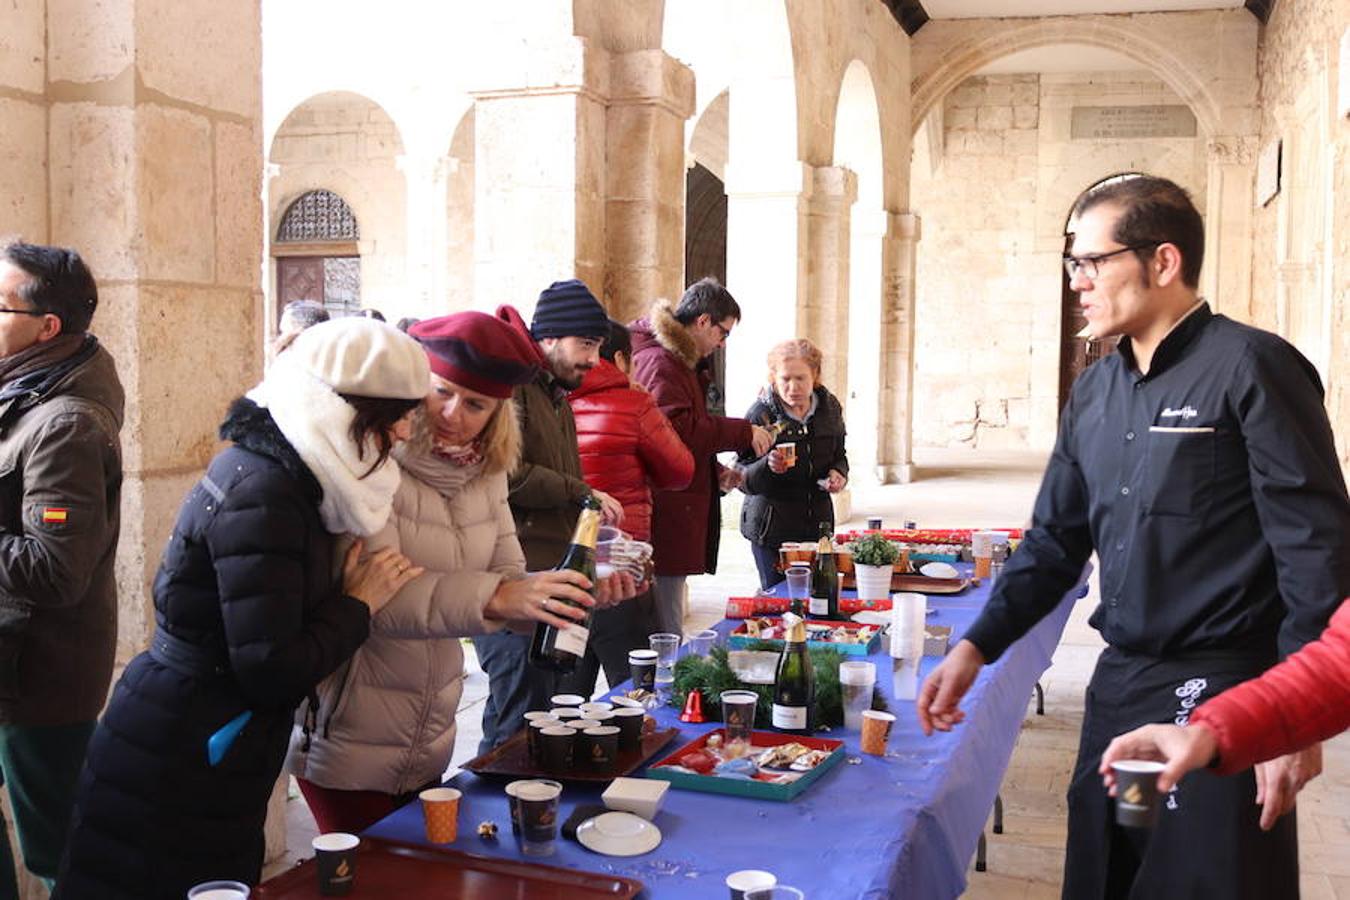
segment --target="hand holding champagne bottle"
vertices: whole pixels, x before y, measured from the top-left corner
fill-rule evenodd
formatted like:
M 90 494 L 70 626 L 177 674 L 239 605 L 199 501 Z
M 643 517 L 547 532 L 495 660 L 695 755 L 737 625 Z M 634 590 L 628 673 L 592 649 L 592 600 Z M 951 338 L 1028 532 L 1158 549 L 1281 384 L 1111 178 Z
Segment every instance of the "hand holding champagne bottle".
M 529 662 L 536 667 L 559 672 L 571 672 L 585 653 L 589 637 L 590 609 L 583 604 L 563 598 L 547 601 L 553 603 L 565 603 L 585 609 L 585 617 L 562 627 L 540 620 L 535 628 L 529 651 Z M 601 504 L 593 497 L 588 497 L 584 502 L 572 539 L 555 571 L 571 570 L 584 576 L 592 586 L 588 592 L 594 598 L 596 579 L 595 550 L 601 519 Z

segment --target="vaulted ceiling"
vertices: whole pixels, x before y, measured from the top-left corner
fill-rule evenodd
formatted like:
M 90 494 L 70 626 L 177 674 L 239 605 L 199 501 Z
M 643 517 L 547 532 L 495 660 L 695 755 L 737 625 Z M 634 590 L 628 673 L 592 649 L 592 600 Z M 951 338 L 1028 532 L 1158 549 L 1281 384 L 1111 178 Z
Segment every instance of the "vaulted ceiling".
M 882 0 L 908 34 L 912 35 L 931 19 L 1034 17 L 1066 15 L 1110 14 L 1221 9 L 1245 7 L 1264 24 L 1277 0 Z

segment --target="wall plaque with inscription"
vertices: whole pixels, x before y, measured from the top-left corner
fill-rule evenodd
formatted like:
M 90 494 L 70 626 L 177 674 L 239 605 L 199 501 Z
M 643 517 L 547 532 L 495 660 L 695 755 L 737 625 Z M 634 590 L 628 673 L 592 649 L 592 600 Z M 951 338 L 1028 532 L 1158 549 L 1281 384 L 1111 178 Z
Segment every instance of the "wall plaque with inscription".
M 1196 119 L 1189 107 L 1182 105 L 1156 105 L 1152 106 L 1074 106 L 1071 111 L 1071 138 L 1075 140 L 1157 138 L 1178 138 L 1195 137 L 1197 133 Z

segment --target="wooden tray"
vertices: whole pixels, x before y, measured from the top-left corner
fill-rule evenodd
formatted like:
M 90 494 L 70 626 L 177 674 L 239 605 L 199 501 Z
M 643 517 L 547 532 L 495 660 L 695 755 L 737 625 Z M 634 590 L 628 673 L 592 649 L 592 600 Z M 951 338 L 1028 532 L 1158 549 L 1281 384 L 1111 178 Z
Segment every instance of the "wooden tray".
M 644 889 L 642 883 L 632 879 L 553 866 L 480 856 L 453 850 L 419 846 L 363 836 L 358 852 L 352 891 L 348 897 L 408 900 L 439 900 L 450 897 L 512 898 L 516 900 L 591 900 L 597 898 L 634 898 Z M 257 900 L 319 900 L 316 863 L 312 858 L 256 887 L 250 896 Z
M 842 761 L 844 743 L 840 740 L 784 734 L 775 732 L 753 731 L 751 735 L 751 746 L 760 750 L 776 745 L 796 742 L 811 748 L 830 751 L 830 756 L 795 781 L 785 784 L 700 774 L 670 770 L 667 766 L 680 764 L 680 760 L 687 754 L 702 748 L 713 734 L 724 734 L 724 729 L 720 728 L 704 734 L 653 765 L 646 772 L 646 777 L 668 781 L 675 787 L 699 791 L 779 801 L 790 801 Z
M 891 581 L 891 591 L 896 592 L 915 592 L 931 594 L 955 594 L 964 591 L 970 584 L 970 578 L 932 578 L 920 575 L 893 573 Z M 855 589 L 857 584 L 851 575 L 845 574 L 841 585 L 846 589 Z
M 575 767 L 565 772 L 554 771 L 537 765 L 529 760 L 525 733 L 523 729 L 497 747 L 465 763 L 462 767 L 481 776 L 494 776 L 520 778 L 546 778 L 566 782 L 580 782 L 599 783 L 630 774 L 672 740 L 679 731 L 675 728 L 645 730 L 645 726 L 641 748 L 637 750 L 619 751 L 612 767 L 601 769 Z

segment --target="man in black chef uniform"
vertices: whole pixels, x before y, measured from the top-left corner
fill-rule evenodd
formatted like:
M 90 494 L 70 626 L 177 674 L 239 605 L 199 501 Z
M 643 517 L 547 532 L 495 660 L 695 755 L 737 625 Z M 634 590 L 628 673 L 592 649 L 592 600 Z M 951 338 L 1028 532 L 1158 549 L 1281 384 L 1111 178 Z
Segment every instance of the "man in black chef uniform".
M 1108 642 L 1088 687 L 1078 757 L 1069 794 L 1064 898 L 1297 897 L 1299 878 L 1294 796 L 1322 768 L 1320 747 L 1265 763 L 1233 779 L 1196 771 L 1167 796 L 1158 826 L 1150 831 L 1120 828 L 1096 769 L 1112 736 L 1150 722 L 1185 723 L 1194 705 L 1259 673 L 1321 632 L 1341 598 L 1350 593 L 1350 511 L 1317 372 L 1295 348 L 1275 335 L 1215 315 L 1197 293 L 1204 243 L 1203 222 L 1184 190 L 1163 178 L 1137 177 L 1104 186 L 1080 199 L 1068 271 L 1094 338 L 1121 336 L 1119 350 L 1086 370 L 1075 382 L 1035 506 L 1032 528 L 1006 567 L 982 615 L 924 684 L 916 705 L 924 731 L 951 729 L 963 716 L 957 705 L 978 674 L 1059 603 L 1095 550 L 1100 558 L 1101 601 L 1090 621 Z

